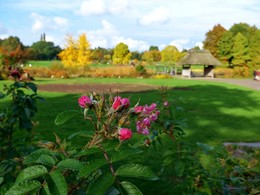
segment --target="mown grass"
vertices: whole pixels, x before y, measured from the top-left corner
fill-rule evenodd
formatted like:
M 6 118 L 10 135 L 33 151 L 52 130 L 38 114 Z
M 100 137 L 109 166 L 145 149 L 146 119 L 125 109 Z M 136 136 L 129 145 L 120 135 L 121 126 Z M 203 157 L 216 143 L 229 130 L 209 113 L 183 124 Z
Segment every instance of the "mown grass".
M 183 118 L 187 119 L 187 126 L 183 128 L 186 133 L 184 141 L 191 144 L 198 142 L 207 143 L 213 145 L 222 145 L 223 142 L 259 142 L 260 114 L 260 92 L 243 87 L 222 83 L 211 82 L 206 80 L 163 79 L 99 79 L 80 78 L 76 79 L 36 79 L 37 85 L 65 83 L 67 84 L 98 83 L 117 83 L 146 84 L 159 86 L 168 86 L 168 100 L 175 108 L 174 112 L 176 118 Z M 54 126 L 54 118 L 61 112 L 67 110 L 79 109 L 77 102 L 78 97 L 82 94 L 76 94 L 54 93 L 39 91 L 40 95 L 45 98 L 45 102 L 38 102 L 38 113 L 34 120 L 39 122 L 39 125 L 35 127 L 34 132 L 38 139 L 54 141 L 53 131 L 63 139 L 75 132 L 90 129 L 92 126 L 81 117 L 77 117 L 60 126 Z M 161 180 L 144 182 L 140 180 L 136 181 L 136 185 L 140 186 L 145 194 L 173 194 L 173 181 L 171 181 L 171 168 L 168 172 L 160 176 Z M 159 176 L 162 159 L 157 158 L 162 155 L 163 150 L 176 147 L 168 141 L 164 146 L 156 149 L 152 148 L 148 149 L 145 153 L 131 160 L 144 163 L 150 166 Z M 147 104 L 160 101 L 160 93 L 156 91 L 146 91 L 135 93 L 125 93 L 120 95 L 124 97 L 130 97 L 131 105 L 134 105 L 140 98 L 140 104 Z M 7 100 L 0 100 L 1 107 L 3 107 Z M 73 140 L 78 143 L 85 140 Z M 0 83 L 1 88 L 6 81 Z
M 243 87 L 222 83 L 211 82 L 206 80 L 163 79 L 101 79 L 80 78 L 76 79 L 36 79 L 37 85 L 65 83 L 67 84 L 110 83 L 117 83 L 146 84 L 159 86 L 166 86 L 169 88 L 168 93 L 169 100 L 173 106 L 183 108 L 176 112 L 176 117 L 187 118 L 187 126 L 185 130 L 187 134 L 186 139 L 193 141 L 197 141 L 211 143 L 219 143 L 228 141 L 232 141 L 236 142 L 241 141 L 249 142 L 256 141 L 260 141 L 258 136 L 260 125 L 260 92 Z M 81 94 L 71 94 L 43 92 L 39 91 L 39 94 L 45 98 L 45 102 L 38 102 L 39 111 L 36 117 L 40 125 L 34 130 L 45 139 L 51 139 L 53 130 L 65 137 L 75 131 L 85 128 L 85 123 L 75 119 L 75 125 L 70 125 L 61 127 L 55 127 L 53 121 L 57 114 L 62 111 L 69 109 L 78 109 L 77 99 Z M 141 98 L 141 103 L 148 104 L 160 100 L 160 96 L 158 91 L 147 91 L 143 92 L 122 94 L 122 96 L 130 97 L 133 105 Z M 83 126 L 76 125 L 78 123 L 82 124 Z

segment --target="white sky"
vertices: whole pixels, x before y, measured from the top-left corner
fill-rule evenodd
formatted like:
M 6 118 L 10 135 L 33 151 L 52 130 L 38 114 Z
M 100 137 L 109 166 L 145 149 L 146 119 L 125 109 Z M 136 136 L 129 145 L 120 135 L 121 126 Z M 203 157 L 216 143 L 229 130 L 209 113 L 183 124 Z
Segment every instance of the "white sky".
M 219 24 L 228 29 L 235 23 L 243 22 L 260 28 L 260 0 L 0 0 L 0 38 L 5 38 L 9 36 L 18 36 L 25 45 L 29 45 L 40 40 L 40 35 L 45 32 L 47 40 L 63 47 L 66 34 L 72 34 L 76 39 L 80 33 L 85 33 L 93 48 L 98 47 L 113 48 L 117 43 L 122 42 L 126 43 L 131 51 L 138 50 L 142 51 L 148 49 L 152 45 L 157 46 L 161 49 L 167 45 L 175 45 L 179 50 L 192 48 L 197 45 L 201 45 L 205 38 L 205 34 L 212 29 L 214 25 Z

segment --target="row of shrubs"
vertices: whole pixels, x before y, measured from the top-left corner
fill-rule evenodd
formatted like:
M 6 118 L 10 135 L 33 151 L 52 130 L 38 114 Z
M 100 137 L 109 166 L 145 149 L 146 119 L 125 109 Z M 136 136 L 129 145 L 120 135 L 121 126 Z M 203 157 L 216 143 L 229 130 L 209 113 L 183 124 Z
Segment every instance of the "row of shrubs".
M 72 67 L 68 68 L 63 66 L 61 62 L 54 62 L 48 67 L 26 67 L 24 70 L 33 77 L 64 78 L 82 77 L 105 78 L 125 78 L 123 77 L 132 78 L 140 77 L 161 78 L 171 78 L 173 75 L 165 75 L 161 74 L 159 75 L 155 73 L 153 69 L 145 68 L 148 67 L 144 65 L 130 66 L 119 66 L 97 67 L 93 67 L 89 66 L 83 67 Z M 246 67 L 240 67 L 230 68 L 222 67 L 214 69 L 214 76 L 217 78 L 250 78 L 252 75 L 252 70 Z

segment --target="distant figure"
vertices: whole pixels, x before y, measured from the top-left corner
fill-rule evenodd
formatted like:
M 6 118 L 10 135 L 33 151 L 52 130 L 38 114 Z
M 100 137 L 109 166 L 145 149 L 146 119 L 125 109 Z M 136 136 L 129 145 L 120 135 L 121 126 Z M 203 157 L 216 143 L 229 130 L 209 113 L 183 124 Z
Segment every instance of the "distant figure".
M 256 80 L 256 70 L 254 70 L 253 73 L 253 79 Z

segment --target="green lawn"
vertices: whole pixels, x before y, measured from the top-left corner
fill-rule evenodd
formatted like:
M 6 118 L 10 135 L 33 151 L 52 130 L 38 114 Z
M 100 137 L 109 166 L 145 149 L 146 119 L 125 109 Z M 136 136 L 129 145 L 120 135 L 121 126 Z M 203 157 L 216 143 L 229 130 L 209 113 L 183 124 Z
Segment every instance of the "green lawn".
M 198 80 L 168 79 L 101 79 L 77 78 L 79 79 L 36 79 L 37 85 L 56 83 L 63 83 L 70 84 L 81 83 L 118 83 L 147 84 L 159 86 L 168 86 L 168 100 L 175 108 L 175 118 L 187 118 L 187 125 L 184 129 L 186 133 L 184 141 L 192 145 L 196 142 L 200 142 L 215 145 L 222 145 L 223 142 L 260 142 L 259 134 L 260 124 L 259 115 L 260 117 L 260 92 L 243 87 L 222 83 L 211 82 L 207 80 L 201 81 Z M 45 102 L 38 102 L 38 113 L 34 120 L 39 122 L 39 125 L 35 127 L 34 132 L 38 139 L 47 140 L 54 140 L 53 131 L 62 138 L 66 138 L 74 132 L 90 129 L 91 125 L 80 117 L 73 119 L 61 126 L 54 126 L 54 118 L 61 112 L 67 110 L 79 109 L 77 102 L 78 97 L 82 94 L 51 93 L 39 91 L 40 95 L 45 98 Z M 168 141 L 164 146 L 157 148 L 148 148 L 143 155 L 131 159 L 131 162 L 144 163 L 152 168 L 161 179 L 157 181 L 146 181 L 138 180 L 132 181 L 146 194 L 172 194 L 179 193 L 181 190 L 176 190 L 173 178 L 174 169 L 170 168 L 166 170 L 161 175 L 161 166 L 162 160 L 157 157 L 163 155 L 165 151 L 169 150 L 173 151 L 176 150 L 176 145 Z M 158 91 L 146 91 L 135 93 L 125 93 L 120 95 L 124 97 L 130 97 L 131 105 L 134 105 L 140 98 L 140 104 L 148 104 L 160 101 L 160 96 Z M 2 87 L 4 83 L 12 83 L 9 81 L 0 81 L 0 91 L 2 91 Z M 3 107 L 7 100 L 0 99 L 0 107 Z M 73 140 L 78 143 L 85 140 Z M 207 158 L 203 158 L 202 161 L 207 161 Z
M 186 139 L 196 142 L 197 141 L 211 143 L 219 143 L 229 141 L 237 142 L 242 141 L 249 142 L 260 141 L 259 137 L 260 119 L 259 121 L 260 111 L 260 92 L 243 87 L 222 83 L 194 80 L 168 79 L 100 79 L 78 78 L 80 79 L 37 79 L 36 83 L 40 85 L 54 83 L 65 83 L 70 84 L 81 83 L 128 83 L 137 84 L 139 83 L 160 86 L 168 86 L 169 90 L 169 100 L 173 106 L 183 108 L 176 111 L 176 117 L 187 118 L 187 127 L 185 127 L 186 134 Z M 58 113 L 68 109 L 78 109 L 77 99 L 81 95 L 79 94 L 52 93 L 39 91 L 39 94 L 45 98 L 46 102 L 39 102 L 39 111 L 35 119 L 39 122 L 39 126 L 34 130 L 45 139 L 51 139 L 53 131 L 65 137 L 75 131 L 84 128 L 86 124 L 79 119 L 75 119 L 75 124 L 65 125 L 61 127 L 55 127 L 53 121 Z M 149 104 L 160 100 L 160 96 L 157 91 L 148 91 L 150 92 L 123 94 L 121 96 L 130 97 L 133 105 L 141 98 L 141 104 Z M 172 87 L 177 87 L 177 89 L 172 89 Z M 79 122 L 83 126 L 78 126 Z

